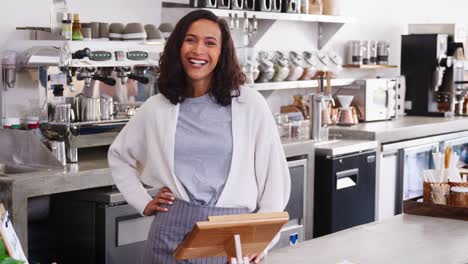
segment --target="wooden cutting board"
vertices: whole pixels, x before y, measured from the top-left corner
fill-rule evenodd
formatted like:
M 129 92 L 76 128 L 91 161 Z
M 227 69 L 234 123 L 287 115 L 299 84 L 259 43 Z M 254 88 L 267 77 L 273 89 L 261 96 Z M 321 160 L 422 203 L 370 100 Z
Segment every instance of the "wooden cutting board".
M 234 235 L 240 235 L 243 255 L 262 252 L 270 243 L 274 237 L 289 220 L 289 216 L 287 212 L 275 212 L 271 213 L 265 213 L 247 214 L 209 217 L 208 221 L 196 223 L 192 230 L 174 252 L 175 259 L 188 259 L 218 256 L 227 256 L 228 258 L 235 257 Z

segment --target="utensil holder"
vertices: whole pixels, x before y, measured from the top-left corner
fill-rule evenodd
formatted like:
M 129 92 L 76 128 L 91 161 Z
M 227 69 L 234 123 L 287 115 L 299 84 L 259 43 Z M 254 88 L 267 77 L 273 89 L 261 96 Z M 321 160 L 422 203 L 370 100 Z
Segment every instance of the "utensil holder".
M 428 203 L 432 203 L 432 191 L 431 186 L 432 182 L 424 182 L 423 185 L 423 202 Z
M 444 185 L 451 186 L 447 183 L 433 182 L 424 182 L 423 185 L 423 202 L 428 203 L 434 203 L 432 196 L 432 189 L 431 185 L 434 184 Z M 446 195 L 446 204 L 450 204 L 450 191 L 448 191 L 448 192 Z

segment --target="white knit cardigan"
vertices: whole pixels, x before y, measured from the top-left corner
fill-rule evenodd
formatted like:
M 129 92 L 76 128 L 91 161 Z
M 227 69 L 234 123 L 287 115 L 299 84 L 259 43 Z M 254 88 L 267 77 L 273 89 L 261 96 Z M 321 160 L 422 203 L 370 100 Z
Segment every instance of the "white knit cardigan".
M 232 100 L 232 121 L 233 151 L 230 171 L 224 188 L 216 205 L 220 207 L 247 207 L 252 213 L 257 207 L 259 212 L 283 211 L 287 204 L 290 193 L 290 175 L 282 146 L 272 114 L 263 96 L 255 90 L 242 87 L 240 96 Z M 176 199 L 189 200 L 187 193 L 174 173 L 174 155 L 175 133 L 179 111 L 179 104 L 174 105 L 161 93 L 148 99 L 139 109 L 136 114 L 123 129 L 110 147 L 108 154 L 108 159 L 113 178 L 115 183 L 129 204 L 133 206 L 142 214 L 146 206 L 153 199 L 144 189 L 142 183 L 158 188 L 166 186 L 172 190 Z M 223 144 L 223 142 L 214 142 L 211 144 Z

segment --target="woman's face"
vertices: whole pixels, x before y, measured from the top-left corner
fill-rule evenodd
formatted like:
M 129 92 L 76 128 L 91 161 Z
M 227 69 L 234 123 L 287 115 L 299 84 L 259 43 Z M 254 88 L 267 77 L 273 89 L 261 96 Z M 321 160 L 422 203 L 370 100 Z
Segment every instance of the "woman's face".
M 182 45 L 180 51 L 180 55 L 183 67 L 188 78 L 191 82 L 211 81 L 212 76 L 221 52 L 221 32 L 218 24 L 210 20 L 205 19 L 201 19 L 192 23 L 187 31 Z

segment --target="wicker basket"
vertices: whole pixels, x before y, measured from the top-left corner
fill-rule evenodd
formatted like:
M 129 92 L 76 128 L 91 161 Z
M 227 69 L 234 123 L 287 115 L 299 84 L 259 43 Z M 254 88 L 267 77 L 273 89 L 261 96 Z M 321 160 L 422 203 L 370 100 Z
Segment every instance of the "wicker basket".
M 468 187 L 468 182 L 449 182 L 450 187 Z
M 424 182 L 423 185 L 423 202 L 430 203 L 432 203 L 431 186 L 431 182 Z
M 433 203 L 432 194 L 432 189 L 431 184 L 435 184 L 433 183 L 435 182 L 424 182 L 423 185 L 423 202 L 428 203 Z M 449 193 L 447 193 L 447 205 L 449 202 L 449 197 L 450 197 Z M 448 183 L 434 183 L 436 184 L 446 184 Z

